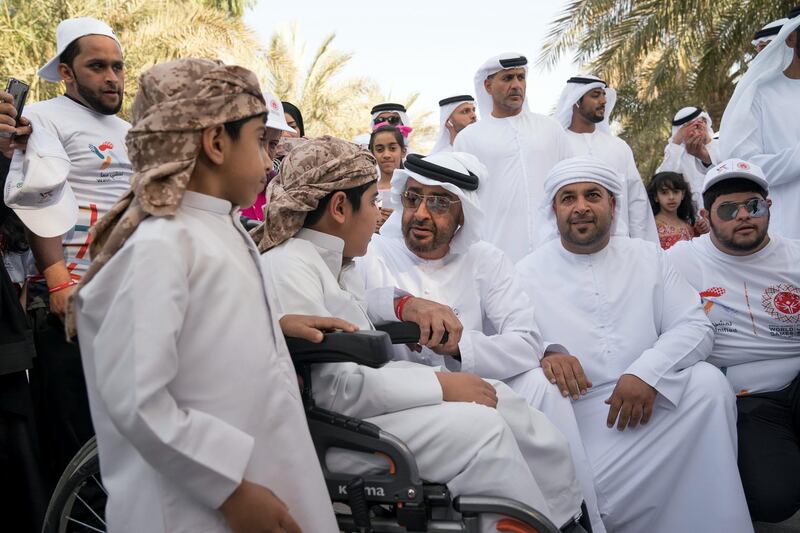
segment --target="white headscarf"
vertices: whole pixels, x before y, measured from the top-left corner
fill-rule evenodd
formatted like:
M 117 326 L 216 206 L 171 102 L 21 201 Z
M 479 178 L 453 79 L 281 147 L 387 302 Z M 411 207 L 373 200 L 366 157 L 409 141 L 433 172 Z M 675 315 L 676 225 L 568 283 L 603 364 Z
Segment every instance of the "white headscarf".
M 769 35 L 764 35 L 760 37 L 756 37 L 751 41 L 751 42 L 754 47 L 759 45 L 762 42 L 771 42 L 775 37 L 779 30 L 789 19 L 787 18 L 783 18 L 771 22 L 766 25 L 757 32 L 756 36 L 760 33 L 766 33 Z M 774 33 L 770 32 L 766 30 L 772 30 L 776 32 Z
M 598 80 L 594 82 L 584 83 L 576 81 L 572 82 L 568 81 L 560 96 L 556 109 L 555 115 L 555 119 L 561 124 L 564 129 L 568 129 L 571 124 L 574 106 L 584 95 L 594 89 L 599 88 L 605 89 L 606 95 L 606 103 L 604 117 L 603 121 L 596 126 L 603 131 L 610 132 L 609 118 L 614 108 L 617 98 L 617 92 L 612 88 L 608 87 L 606 83 L 598 77 L 593 75 L 581 75 L 571 79 L 580 78 Z
M 436 142 L 430 153 L 433 154 L 446 149 L 451 146 L 450 141 L 450 130 L 446 127 L 446 123 L 458 107 L 465 103 L 475 102 L 471 96 L 463 95 L 463 98 L 443 105 L 440 101 L 440 112 L 439 131 Z
M 601 160 L 590 156 L 581 156 L 562 160 L 551 169 L 544 183 L 544 194 L 542 202 L 538 209 L 536 224 L 536 248 L 559 237 L 556 217 L 553 207 L 553 202 L 559 190 L 570 184 L 586 182 L 597 183 L 609 191 L 616 199 L 616 207 L 611 229 L 612 235 L 628 235 L 629 231 L 621 216 L 621 210 L 625 207 L 623 199 L 624 179 L 614 170 Z
M 514 68 L 519 68 L 519 66 L 505 67 L 499 62 L 502 60 L 511 60 L 519 58 L 525 58 L 521 54 L 508 52 L 493 57 L 489 59 L 480 66 L 476 73 L 474 79 L 475 93 L 477 104 L 477 108 L 482 119 L 491 116 L 493 108 L 493 99 L 484 86 L 484 81 L 491 75 L 503 70 Z M 523 106 L 526 111 L 528 110 L 527 97 L 526 93 Z M 523 67 L 527 75 L 528 69 L 527 62 Z
M 481 229 L 484 217 L 477 195 L 477 191 L 468 191 L 460 188 L 454 184 L 440 181 L 405 169 L 398 169 L 394 171 L 391 183 L 391 192 L 392 204 L 400 207 L 394 211 L 381 229 L 380 234 L 388 238 L 403 238 L 402 229 L 402 218 L 403 210 L 400 196 L 405 192 L 407 180 L 411 178 L 423 185 L 430 186 L 440 186 L 458 197 L 461 202 L 464 216 L 464 223 L 457 231 L 450 244 L 450 253 L 458 254 L 466 252 L 471 245 L 481 240 Z M 460 173 L 466 174 L 471 173 L 476 175 L 481 182 L 488 174 L 486 167 L 473 155 L 461 152 L 441 152 L 423 158 L 424 160 Z
M 762 52 L 757 55 L 749 65 L 748 70 L 739 81 L 722 117 L 720 128 L 721 156 L 725 159 L 735 157 L 740 152 L 740 148 L 752 131 L 758 127 L 755 116 L 752 112 L 752 105 L 761 85 L 783 75 L 783 71 L 791 64 L 796 49 L 787 46 L 785 42 L 789 35 L 800 27 L 800 16 L 796 16 L 786 22 L 777 36 Z
M 713 122 L 709 114 L 700 108 L 695 106 L 690 106 L 680 109 L 673 118 L 673 123 L 681 121 L 692 115 L 697 113 L 696 118 L 701 118 L 705 119 L 710 140 L 714 138 L 715 133 L 713 130 Z M 673 142 L 674 139 L 679 130 L 687 123 L 695 119 L 693 118 L 678 125 L 672 125 L 672 134 L 668 142 Z

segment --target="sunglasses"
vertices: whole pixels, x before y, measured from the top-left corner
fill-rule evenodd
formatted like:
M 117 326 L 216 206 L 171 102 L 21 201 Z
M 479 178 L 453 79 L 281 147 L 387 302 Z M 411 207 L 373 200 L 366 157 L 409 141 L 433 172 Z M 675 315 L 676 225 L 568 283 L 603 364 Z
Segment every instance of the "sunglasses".
M 420 195 L 410 191 L 406 191 L 401 197 L 403 207 L 417 210 L 424 199 L 428 211 L 435 214 L 442 214 L 449 211 L 453 204 L 460 203 L 460 200 L 455 200 L 439 195 Z
M 744 206 L 751 218 L 759 218 L 765 216 L 768 211 L 768 205 L 766 200 L 761 198 L 753 198 L 743 202 L 726 202 L 719 205 L 716 210 L 718 217 L 724 221 L 731 221 L 737 217 L 740 207 Z
M 391 125 L 395 126 L 401 123 L 401 118 L 397 115 L 390 115 L 392 116 L 382 118 L 378 117 L 374 118 L 373 124 L 376 125 L 385 122 L 389 123 Z

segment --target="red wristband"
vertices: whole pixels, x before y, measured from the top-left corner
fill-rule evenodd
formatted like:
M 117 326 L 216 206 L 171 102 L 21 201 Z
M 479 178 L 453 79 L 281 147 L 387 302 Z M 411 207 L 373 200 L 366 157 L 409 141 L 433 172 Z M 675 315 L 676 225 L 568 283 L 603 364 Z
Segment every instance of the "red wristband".
M 395 305 L 395 314 L 397 318 L 401 321 L 403 321 L 403 317 L 402 315 L 403 309 L 408 301 L 413 297 L 409 295 L 405 295 L 400 297 Z
M 78 283 L 73 280 L 69 280 L 69 281 L 59 284 L 53 287 L 48 289 L 48 292 L 51 294 L 60 291 L 69 287 L 77 285 L 77 284 Z

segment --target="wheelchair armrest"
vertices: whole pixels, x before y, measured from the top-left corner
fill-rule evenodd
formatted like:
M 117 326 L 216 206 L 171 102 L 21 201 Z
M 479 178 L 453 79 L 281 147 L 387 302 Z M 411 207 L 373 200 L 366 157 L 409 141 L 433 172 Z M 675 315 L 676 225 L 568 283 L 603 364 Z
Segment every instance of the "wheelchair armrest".
M 389 337 L 385 332 L 364 330 L 352 333 L 344 332 L 326 333 L 322 342 L 314 343 L 303 339 L 292 337 L 286 337 L 287 345 L 295 367 L 298 368 L 309 364 L 351 362 L 375 368 L 382 366 L 392 359 L 392 349 Z
M 391 339 L 391 344 L 402 344 L 417 343 L 420 338 L 420 328 L 415 322 L 392 322 L 376 326 L 376 330 L 386 332 Z M 446 343 L 448 339 L 448 333 L 444 332 L 441 342 Z

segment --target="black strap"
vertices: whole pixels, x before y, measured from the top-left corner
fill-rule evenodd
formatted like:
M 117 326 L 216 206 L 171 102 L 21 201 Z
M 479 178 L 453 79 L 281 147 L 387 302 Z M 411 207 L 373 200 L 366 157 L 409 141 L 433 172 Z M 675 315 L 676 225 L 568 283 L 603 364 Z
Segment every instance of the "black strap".
M 567 83 L 587 84 L 596 83 L 602 83 L 606 88 L 609 85 L 605 81 L 598 79 L 584 77 L 576 76 L 577 77 L 572 77 L 567 80 Z
M 797 6 L 791 10 L 787 16 L 787 18 L 792 19 L 798 16 L 800 16 L 800 6 Z
M 516 58 L 502 59 L 499 60 L 500 65 L 505 69 L 509 69 L 510 68 L 526 66 L 528 63 L 527 59 L 524 55 Z
M 370 113 L 373 114 L 383 112 L 393 111 L 402 112 L 406 112 L 406 109 L 403 105 L 395 103 L 382 103 L 384 104 L 379 104 L 373 107 Z
M 405 168 L 409 171 L 437 181 L 453 184 L 462 189 L 468 191 L 478 190 L 479 180 L 478 176 L 471 172 L 464 174 L 425 160 L 420 154 L 409 154 L 405 161 Z
M 450 104 L 458 102 L 471 102 L 475 99 L 470 95 L 457 95 L 459 96 L 454 96 L 443 99 L 438 102 L 440 107 Z
M 675 126 L 680 126 L 687 123 L 701 115 L 703 112 L 702 108 L 695 108 L 695 111 L 684 117 L 679 119 L 673 120 L 672 125 Z
M 754 34 L 753 40 L 758 40 L 777 35 L 779 33 L 783 26 L 782 25 L 760 30 Z

